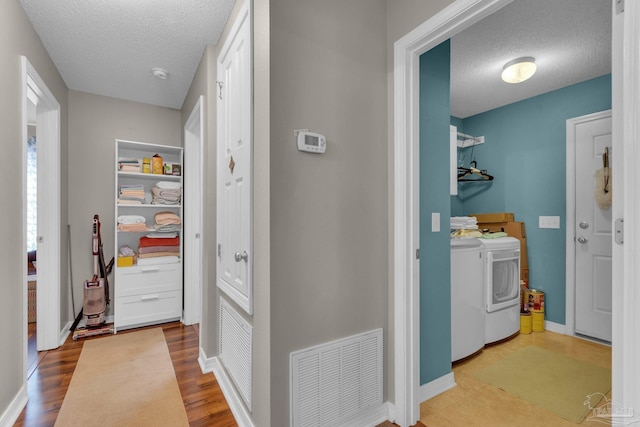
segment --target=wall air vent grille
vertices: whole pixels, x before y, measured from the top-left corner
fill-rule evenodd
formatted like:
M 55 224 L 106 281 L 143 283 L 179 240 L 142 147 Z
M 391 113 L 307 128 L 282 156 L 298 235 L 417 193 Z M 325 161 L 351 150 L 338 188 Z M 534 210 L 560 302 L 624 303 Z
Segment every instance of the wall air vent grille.
M 291 384 L 291 427 L 333 426 L 341 425 L 350 419 L 382 404 L 383 365 L 382 356 L 382 330 L 379 329 L 291 353 L 290 360 Z

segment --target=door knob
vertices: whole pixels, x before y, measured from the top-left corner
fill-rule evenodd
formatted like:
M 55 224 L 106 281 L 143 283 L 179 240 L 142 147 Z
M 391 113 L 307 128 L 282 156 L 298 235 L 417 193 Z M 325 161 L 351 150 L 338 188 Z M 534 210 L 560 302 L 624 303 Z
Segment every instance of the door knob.
M 580 221 L 579 227 L 583 229 L 587 229 L 589 226 L 589 224 L 587 222 L 583 221 L 581 223 Z
M 578 237 L 577 241 L 582 244 L 584 244 L 588 242 L 588 238 L 587 238 L 583 236 L 579 236 L 581 237 Z
M 235 261 L 238 262 L 244 260 L 245 262 L 248 261 L 248 253 L 245 251 L 241 252 L 243 253 L 237 252 L 235 254 Z

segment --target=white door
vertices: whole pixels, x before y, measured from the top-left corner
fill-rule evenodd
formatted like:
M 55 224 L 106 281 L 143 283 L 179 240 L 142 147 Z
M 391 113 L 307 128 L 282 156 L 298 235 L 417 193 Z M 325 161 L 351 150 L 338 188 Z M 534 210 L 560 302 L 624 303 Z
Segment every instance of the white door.
M 202 172 L 203 147 L 202 143 L 203 127 L 203 98 L 201 95 L 185 125 L 185 164 L 183 168 L 184 174 L 184 246 L 184 309 L 183 322 L 188 325 L 200 323 L 202 307 L 202 196 L 203 179 Z
M 575 274 L 576 283 L 575 294 L 575 332 L 581 334 L 611 342 L 612 332 L 612 207 L 606 203 L 605 188 L 605 179 L 602 169 L 605 150 L 609 150 L 609 165 L 612 157 L 611 114 L 607 114 L 578 124 L 575 129 L 576 140 L 575 169 Z M 607 191 L 612 191 L 612 175 L 607 184 Z
M 217 199 L 217 224 L 218 254 L 217 285 L 248 313 L 252 314 L 252 217 L 252 66 L 251 31 L 248 7 L 245 12 L 240 14 L 233 26 L 229 36 L 218 57 L 218 106 Z

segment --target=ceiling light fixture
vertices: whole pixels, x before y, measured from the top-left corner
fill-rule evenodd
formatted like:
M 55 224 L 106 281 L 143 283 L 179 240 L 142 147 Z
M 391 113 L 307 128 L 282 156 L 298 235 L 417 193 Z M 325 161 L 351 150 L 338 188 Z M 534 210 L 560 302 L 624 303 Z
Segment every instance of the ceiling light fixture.
M 154 76 L 159 78 L 165 80 L 168 78 L 169 74 L 167 70 L 160 68 L 155 67 L 157 68 L 152 68 L 152 73 Z
M 531 57 L 521 57 L 508 62 L 504 66 L 501 76 L 503 81 L 510 83 L 520 83 L 532 77 L 536 70 L 535 58 Z

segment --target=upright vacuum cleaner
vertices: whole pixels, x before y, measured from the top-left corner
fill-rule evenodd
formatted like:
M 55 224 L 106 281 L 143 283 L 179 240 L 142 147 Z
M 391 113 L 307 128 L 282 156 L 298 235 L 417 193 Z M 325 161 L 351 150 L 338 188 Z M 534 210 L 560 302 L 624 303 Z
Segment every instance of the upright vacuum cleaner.
M 114 261 L 113 257 L 108 264 L 105 264 L 100 231 L 100 222 L 99 217 L 96 213 L 93 218 L 92 231 L 92 243 L 93 263 L 94 273 L 92 278 L 84 281 L 83 292 L 83 307 L 71 327 L 74 341 L 75 339 L 104 334 L 110 334 L 114 332 L 113 325 L 106 323 L 105 317 L 108 305 L 110 305 L 108 276 L 111 272 Z M 78 328 L 81 318 L 84 322 L 84 326 Z

